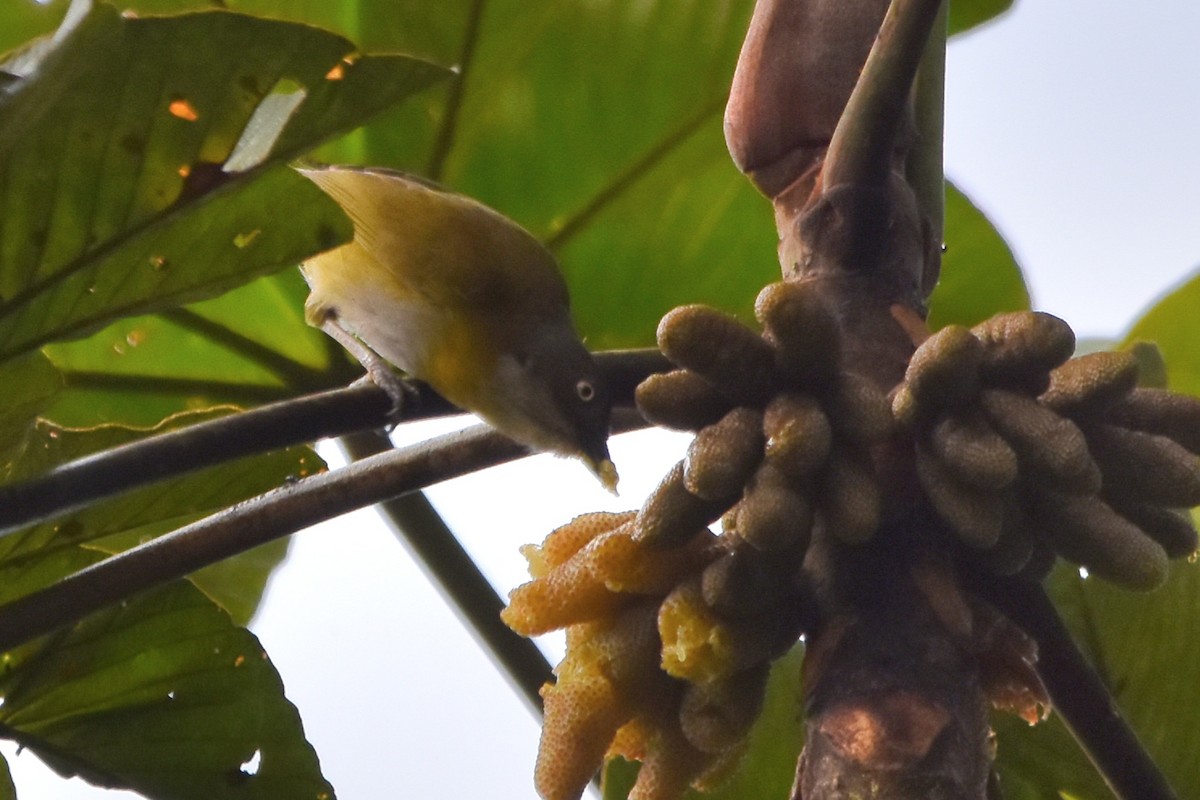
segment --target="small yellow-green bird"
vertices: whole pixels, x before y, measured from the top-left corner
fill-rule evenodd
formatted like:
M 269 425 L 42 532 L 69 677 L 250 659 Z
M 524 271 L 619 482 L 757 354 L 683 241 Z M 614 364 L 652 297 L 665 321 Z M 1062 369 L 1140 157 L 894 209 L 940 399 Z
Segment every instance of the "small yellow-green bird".
M 511 438 L 533 448 L 581 458 L 608 489 L 616 491 L 617 474 L 607 449 L 611 400 L 606 383 L 576 333 L 570 316 L 568 290 L 552 255 L 533 236 L 511 220 L 476 201 L 410 175 L 376 168 L 325 167 L 298 169 L 340 205 L 354 222 L 354 240 L 306 261 L 301 269 L 311 289 L 305 316 L 350 349 L 399 404 L 402 395 L 394 375 L 372 355 L 376 354 L 429 385 L 457 406 L 474 413 Z

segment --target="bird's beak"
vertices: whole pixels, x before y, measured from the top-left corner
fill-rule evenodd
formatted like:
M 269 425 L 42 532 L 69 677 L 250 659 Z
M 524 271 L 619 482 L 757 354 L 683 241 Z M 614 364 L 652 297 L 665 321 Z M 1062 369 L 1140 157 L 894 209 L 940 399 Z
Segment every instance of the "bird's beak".
M 610 458 L 605 457 L 598 460 L 587 455 L 583 455 L 582 459 L 589 469 L 600 481 L 605 488 L 614 495 L 618 495 L 617 487 L 619 478 L 615 465 Z

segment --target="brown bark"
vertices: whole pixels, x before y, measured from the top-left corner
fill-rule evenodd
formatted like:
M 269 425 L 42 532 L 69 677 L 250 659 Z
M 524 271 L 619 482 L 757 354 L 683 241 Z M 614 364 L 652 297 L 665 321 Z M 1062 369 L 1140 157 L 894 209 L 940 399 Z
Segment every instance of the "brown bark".
M 1000 797 L 986 710 L 989 699 L 1033 721 L 1050 698 L 1120 797 L 1174 797 L 1170 788 L 1118 714 L 1102 683 L 1080 655 L 1037 581 L 1046 563 L 1035 556 L 1018 576 L 1001 579 L 978 572 L 923 502 L 910 440 L 904 433 L 870 453 L 884 493 L 881 526 L 866 544 L 851 544 L 816 525 L 803 568 L 814 584 L 819 623 L 809 630 L 805 674 L 806 745 L 798 766 L 792 800 L 848 800 L 852 798 L 982 800 Z M 773 202 L 780 240 L 779 254 L 784 280 L 809 282 L 836 312 L 844 344 L 844 368 L 888 391 L 902 380 L 914 349 L 926 336 L 923 305 L 937 280 L 941 232 L 940 89 L 943 58 L 924 44 L 939 15 L 939 0 L 759 0 L 738 66 L 726 115 L 726 138 L 734 161 Z M 923 108 L 914 113 L 913 79 L 921 63 L 940 74 L 921 76 Z
M 774 203 L 784 279 L 812 281 L 838 313 L 846 345 L 845 366 L 887 391 L 902 379 L 936 271 L 935 226 L 924 215 L 904 172 L 913 136 L 910 88 L 924 42 L 937 10 L 937 2 L 897 2 L 889 14 L 885 0 L 846 2 L 759 0 L 740 60 L 726 116 L 726 138 L 735 162 Z M 984 693 L 972 644 L 972 618 L 952 570 L 937 558 L 936 536 L 920 516 L 910 448 L 884 445 L 871 454 L 885 489 L 883 524 L 868 545 L 848 546 L 818 527 L 804 565 L 815 580 L 822 624 L 810 633 L 805 675 L 807 743 L 798 766 L 794 800 L 840 800 L 844 798 L 985 799 L 992 761 Z M 855 88 L 881 24 L 885 29 L 860 86 Z M 842 112 L 849 101 L 858 117 L 847 122 Z

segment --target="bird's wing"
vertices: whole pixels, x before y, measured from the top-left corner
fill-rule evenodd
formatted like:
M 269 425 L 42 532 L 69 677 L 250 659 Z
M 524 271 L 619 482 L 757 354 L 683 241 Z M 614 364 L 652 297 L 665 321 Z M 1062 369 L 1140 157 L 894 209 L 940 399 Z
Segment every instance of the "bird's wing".
M 444 189 L 424 179 L 391 170 L 333 167 L 301 171 L 341 205 L 354 222 L 356 242 L 411 290 L 439 307 L 456 309 L 465 313 L 493 313 L 496 309 L 536 315 L 565 314 L 568 305 L 566 285 L 550 253 L 535 238 L 516 223 L 471 198 Z

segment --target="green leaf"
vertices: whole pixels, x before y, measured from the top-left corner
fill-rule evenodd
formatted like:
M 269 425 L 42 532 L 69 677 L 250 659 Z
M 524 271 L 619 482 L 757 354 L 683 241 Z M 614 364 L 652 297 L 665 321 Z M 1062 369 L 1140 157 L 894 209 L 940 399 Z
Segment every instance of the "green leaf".
M 661 314 L 682 302 L 707 302 L 747 316 L 759 287 L 779 277 L 771 206 L 732 165 L 723 141 L 721 114 L 753 1 L 741 0 L 715 5 L 707 0 L 677 0 L 642 3 L 491 0 L 480 20 L 475 46 L 469 46 L 471 1 L 405 0 L 406 25 L 397 32 L 399 48 L 466 65 L 460 104 L 452 107 L 451 85 L 441 86 L 363 130 L 364 159 L 430 175 L 501 210 L 550 243 L 560 257 L 570 287 L 576 320 L 592 348 L 649 344 Z M 393 130 L 414 131 L 430 118 L 442 129 L 400 139 Z M 435 158 L 438 141 L 450 144 L 444 162 Z
M 784 657 L 773 664 L 762 714 L 750 734 L 748 752 L 729 781 L 714 792 L 703 795 L 693 792 L 691 800 L 741 800 L 745 798 L 786 798 L 795 777 L 797 760 L 803 745 L 803 729 L 800 675 L 805 646 L 798 644 Z
M 124 18 L 109 6 L 99 6 L 70 31 L 61 32 L 40 62 L 0 104 L 0 216 L 4 221 L 0 262 L 0 360 L 57 339 L 82 335 L 117 317 L 213 295 L 348 238 L 351 228 L 334 203 L 282 163 L 446 75 L 446 70 L 402 56 L 368 56 L 344 61 L 355 52 L 351 42 L 315 28 L 221 12 L 201 13 L 171 18 Z
M 0 366 L 0 384 L 6 388 L 0 395 L 0 476 L 8 476 L 14 469 L 14 462 L 23 453 L 34 420 L 57 395 L 63 384 L 62 376 L 41 353 L 33 353 Z
M 653 345 L 659 319 L 674 306 L 699 302 L 729 311 L 752 323 L 754 298 L 765 284 L 780 279 L 775 249 L 776 237 L 768 202 L 757 194 L 731 164 L 715 123 L 676 147 L 660 166 L 646 171 L 614 201 L 597 212 L 594 223 L 583 226 L 570 240 L 555 240 L 571 287 L 574 315 L 591 348 L 602 349 Z M 727 254 L 738 254 L 733 263 Z
M 936 330 L 949 324 L 973 325 L 999 312 L 1029 309 L 1030 299 L 1022 273 L 1005 241 L 982 213 L 955 187 L 948 182 L 946 194 L 946 251 L 943 255 L 940 280 L 931 297 L 929 323 L 931 329 Z
M 1049 718 L 1032 727 L 1012 714 L 995 714 L 992 723 L 998 739 L 996 764 L 1005 800 L 1043 800 L 1047 798 L 1068 796 L 1084 800 L 1111 800 L 1111 793 L 1060 717 L 1052 713 Z
M 268 581 L 276 569 L 283 564 L 287 556 L 291 541 L 289 537 L 275 540 L 203 569 L 188 576 L 188 580 L 221 608 L 227 612 L 237 625 L 248 625 L 256 613 L 265 594 Z
M 795 777 L 796 763 L 803 744 L 803 725 L 801 716 L 800 673 L 805 647 L 799 643 L 785 656 L 773 664 L 767 687 L 763 712 L 750 733 L 746 754 L 726 782 L 711 793 L 688 792 L 687 800 L 744 800 L 748 798 L 786 798 Z M 625 800 L 636 779 L 638 764 L 618 758 L 608 762 L 604 767 L 603 800 Z
M 1165 389 L 1168 385 L 1168 367 L 1160 349 L 1154 342 L 1140 341 L 1132 342 L 1128 349 L 1137 364 L 1138 374 L 1138 384 L 1144 387 Z
M 50 2 L 16 2 L 6 3 L 0 11 L 0 54 L 4 54 L 6 62 L 14 53 L 9 52 L 22 47 L 36 37 L 44 34 L 59 23 L 70 0 L 50 0 Z M 4 67 L 0 63 L 0 71 Z
M 289 270 L 253 282 L 214 299 L 188 306 L 186 311 L 126 318 L 84 340 L 50 345 L 44 350 L 65 377 L 67 387 L 42 414 L 60 424 L 77 427 L 113 422 L 144 427 L 185 409 L 217 404 L 233 404 L 244 407 L 350 382 L 359 373 L 326 335 L 304 323 L 303 307 L 307 289 L 297 270 Z
M 949 36 L 965 32 L 1004 13 L 1012 6 L 1014 0 L 951 0 L 949 7 L 948 30 Z
M 1124 337 L 1123 347 L 1131 347 L 1140 342 L 1152 342 L 1157 345 L 1166 366 L 1168 385 L 1173 390 L 1200 396 L 1200 316 L 1196 313 L 1200 305 L 1200 273 L 1197 273 L 1159 300 L 1136 321 Z
M 0 757 L 0 800 L 17 800 L 16 788 L 13 782 L 9 765 L 7 759 Z
M 602 800 L 625 800 L 634 787 L 640 766 L 638 762 L 626 760 L 622 756 L 607 761 L 603 767 L 602 780 Z
M 1114 695 L 1120 709 L 1180 797 L 1200 797 L 1200 765 L 1195 756 L 1200 750 L 1200 730 L 1193 711 L 1200 664 L 1200 639 L 1195 634 L 1195 622 L 1200 616 L 1200 570 L 1194 562 L 1174 562 L 1166 585 L 1149 594 L 1128 592 L 1096 579 L 1081 579 L 1076 568 L 1059 568 L 1050 582 L 1053 598 L 1080 645 Z
M 282 483 L 324 468 L 324 462 L 308 447 L 296 447 L 231 462 L 144 487 L 92 505 L 70 515 L 0 538 L 0 568 L 24 571 L 22 582 L 0 581 L 0 603 L 43 586 L 67 574 L 45 567 L 42 583 L 28 583 L 39 562 L 57 563 L 60 551 L 73 549 L 82 544 L 106 554 L 117 553 L 213 512 L 277 487 Z M 205 412 L 181 414 L 152 429 L 135 430 L 111 425 L 88 430 L 70 430 L 41 421 L 14 478 L 21 479 L 44 473 L 56 465 L 148 436 L 228 414 L 229 409 L 215 409 Z M 255 550 L 195 574 L 193 581 L 240 622 L 247 622 L 256 608 L 271 571 L 286 555 L 286 542 Z
M 332 786 L 322 777 L 315 753 L 305 739 L 297 711 L 284 697 L 280 679 L 254 635 L 231 624 L 230 619 L 190 585 L 178 583 L 136 597 L 119 607 L 95 614 L 42 646 L 11 655 L 0 684 L 4 702 L 0 712 L 5 734 L 35 753 L 63 775 L 78 775 L 102 786 L 131 789 L 161 800 L 219 800 L 223 798 L 333 798 Z

